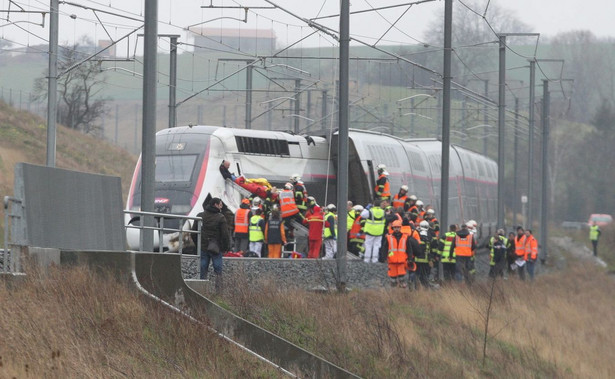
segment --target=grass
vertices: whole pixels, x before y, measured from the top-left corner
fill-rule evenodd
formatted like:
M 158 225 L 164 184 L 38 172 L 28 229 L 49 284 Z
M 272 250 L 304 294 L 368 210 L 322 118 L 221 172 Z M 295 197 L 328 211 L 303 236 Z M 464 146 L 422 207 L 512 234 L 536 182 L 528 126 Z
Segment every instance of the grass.
M 538 276 L 533 283 L 513 279 L 496 281 L 491 295 L 491 281 L 479 280 L 471 287 L 460 285 L 447 286 L 437 291 L 390 289 L 352 291 L 346 294 L 327 294 L 287 290 L 264 278 L 260 283 L 249 285 L 241 276 L 224 280 L 229 287 L 216 301 L 249 320 L 363 377 L 383 378 L 442 377 L 486 377 L 509 378 L 544 377 L 615 377 L 612 353 L 615 349 L 615 339 L 611 338 L 615 326 L 614 277 L 588 260 L 571 260 L 563 271 L 554 270 Z M 129 286 L 79 268 L 54 268 L 46 275 L 31 270 L 23 283 L 13 286 L 0 285 L 0 337 L 0 377 L 279 377 L 278 372 L 218 338 L 201 325 L 192 322 L 138 294 Z M 486 311 L 490 301 L 492 306 L 487 337 L 486 358 L 483 365 L 483 345 Z
M 12 288 L 0 284 L 0 333 L 2 340 L 0 347 L 0 377 L 186 377 L 270 377 L 278 375 L 276 371 L 221 340 L 201 325 L 196 324 L 163 307 L 144 298 L 124 284 L 92 273 L 83 268 L 53 269 L 48 275 L 34 274 L 27 276 L 25 282 Z

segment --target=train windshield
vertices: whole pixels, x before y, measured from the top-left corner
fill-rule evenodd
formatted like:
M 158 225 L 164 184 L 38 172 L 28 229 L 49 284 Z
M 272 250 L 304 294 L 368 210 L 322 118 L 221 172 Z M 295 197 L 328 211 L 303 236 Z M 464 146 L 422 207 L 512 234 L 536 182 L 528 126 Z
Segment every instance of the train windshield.
M 155 174 L 156 182 L 160 183 L 189 182 L 195 166 L 198 156 L 199 155 L 165 155 L 156 157 L 156 167 Z
M 189 213 L 198 197 L 196 190 L 201 167 L 205 158 L 210 135 L 201 133 L 176 133 L 157 134 L 156 138 L 155 191 L 156 211 L 184 215 Z M 131 209 L 138 209 L 141 204 L 141 173 L 139 169 L 132 200 Z

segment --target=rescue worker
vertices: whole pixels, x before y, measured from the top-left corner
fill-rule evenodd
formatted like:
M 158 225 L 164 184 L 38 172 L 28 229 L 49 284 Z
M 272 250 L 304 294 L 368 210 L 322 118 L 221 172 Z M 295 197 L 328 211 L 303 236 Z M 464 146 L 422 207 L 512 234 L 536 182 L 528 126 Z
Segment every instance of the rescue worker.
M 300 174 L 293 174 L 290 178 L 290 182 L 293 186 L 293 189 L 295 202 L 299 210 L 304 215 L 307 210 L 307 200 L 308 194 L 306 188 L 304 184 L 301 180 Z
M 249 251 L 253 252 L 260 258 L 264 241 L 265 221 L 262 217 L 262 210 L 259 208 L 253 208 L 253 215 L 250 219 L 249 232 Z
M 402 217 L 397 213 L 393 207 L 389 205 L 388 201 L 384 200 L 381 202 L 381 206 L 385 211 L 385 233 L 383 233 L 380 250 L 379 251 L 379 257 L 378 261 L 383 263 L 387 261 L 387 256 L 388 252 L 383 246 L 388 234 L 392 232 L 390 225 L 393 221 L 397 220 L 402 221 Z
M 533 235 L 531 230 L 527 229 L 525 232 L 525 258 L 526 262 L 527 270 L 530 280 L 534 281 L 535 269 L 535 264 L 537 260 L 538 256 L 538 242 Z
M 405 211 L 409 213 L 410 215 L 410 220 L 416 223 L 416 219 L 418 216 L 418 207 L 415 205 L 418 200 L 417 196 L 413 195 L 410 195 L 404 207 Z
M 507 241 L 508 241 L 507 246 L 507 272 L 509 276 L 514 275 L 515 271 L 515 270 L 512 269 L 517 266 L 515 264 L 516 259 L 515 244 L 515 234 L 514 232 L 510 232 Z
M 431 229 L 433 229 L 437 237 L 439 234 L 440 229 L 439 222 L 435 216 L 435 211 L 433 208 L 429 208 L 425 213 L 424 219 L 429 223 Z
M 523 227 L 519 226 L 517 228 L 517 235 L 515 238 L 515 256 L 516 256 L 514 268 L 513 269 L 517 271 L 518 275 L 521 280 L 525 280 L 525 242 L 526 236 L 525 236 Z
M 294 186 L 290 183 L 286 183 L 283 190 L 279 193 L 278 199 L 279 197 L 281 215 L 287 226 L 291 232 L 293 229 L 291 223 L 294 220 L 300 223 L 303 221 L 303 216 L 300 211 L 295 202 L 293 190 Z
M 601 234 L 601 231 L 598 225 L 594 222 L 593 221 L 591 227 L 590 225 L 589 233 L 589 237 L 591 244 L 592 242 L 593 250 L 593 255 L 597 257 L 597 251 L 598 241 Z
M 308 209 L 303 223 L 308 226 L 308 258 L 315 259 L 319 259 L 322 243 L 323 228 L 325 224 L 321 208 L 314 201 L 309 203 Z
M 377 167 L 378 173 L 378 177 L 374 191 L 375 192 L 374 196 L 375 200 L 390 200 L 391 196 L 390 189 L 390 184 L 388 176 L 389 174 L 386 170 L 386 166 L 383 164 L 379 164 Z
M 249 224 L 251 215 L 250 212 L 250 200 L 246 198 L 241 200 L 240 208 L 236 212 L 234 218 L 234 252 L 238 252 L 241 251 L 242 253 L 248 251 L 249 241 Z
M 504 269 L 507 262 L 506 258 L 508 241 L 505 235 L 505 231 L 502 229 L 498 229 L 496 235 L 490 238 L 488 245 L 488 247 L 490 250 L 490 264 L 489 277 L 494 279 L 498 277 L 498 276 L 503 277 L 504 275 Z
M 325 254 L 324 259 L 334 259 L 337 252 L 337 241 L 336 243 L 337 235 L 337 210 L 335 204 L 329 204 L 327 207 L 327 212 L 324 216 L 324 221 L 329 225 L 325 227 L 324 232 L 324 240 Z
M 398 193 L 394 195 L 391 205 L 396 209 L 404 207 L 408 199 L 408 195 L 407 194 L 408 190 L 408 186 L 406 185 L 402 185 Z
M 415 223 L 416 224 L 420 224 L 420 222 L 424 220 L 425 212 L 424 208 L 424 204 L 421 200 L 417 200 L 415 203 L 417 210 L 417 217 Z
M 287 243 L 285 234 L 284 221 L 282 220 L 280 212 L 277 205 L 273 205 L 271 214 L 266 223 L 264 236 L 268 249 L 268 258 L 281 258 L 282 246 Z
M 265 211 L 264 207 L 262 203 L 262 199 L 260 197 L 256 196 L 252 199 L 252 208 L 260 208 L 262 211 L 262 217 L 264 218 Z
M 418 281 L 423 287 L 428 288 L 429 286 L 429 279 L 432 261 L 434 258 L 432 250 L 436 251 L 433 242 L 434 237 L 433 232 L 429 227 L 428 222 L 422 221 L 419 225 L 419 233 L 420 237 L 418 254 L 415 253 L 415 258 Z
M 355 215 L 353 222 L 349 229 L 348 242 L 348 251 L 357 256 L 363 258 L 365 249 L 364 247 L 365 237 L 365 233 L 362 232 L 362 225 L 361 212 L 365 209 L 360 205 L 355 205 L 352 210 Z
M 456 235 L 451 248 L 454 254 L 456 261 L 456 280 L 459 281 L 465 280 L 467 284 L 471 284 L 473 279 L 470 273 L 471 267 L 471 261 L 476 249 L 476 243 L 473 237 L 470 233 L 466 224 L 463 224 L 461 230 L 457 231 Z
M 456 261 L 453 252 L 453 242 L 456 236 L 457 227 L 454 223 L 449 226 L 449 231 L 444 234 L 439 240 L 439 248 L 440 260 L 442 264 L 443 276 L 443 280 L 446 282 L 450 282 L 455 279 L 455 263 Z
M 402 233 L 401 230 L 402 223 L 399 219 L 392 223 L 392 233 L 387 234 L 387 238 L 384 244 L 387 250 L 388 274 L 392 288 L 398 286 L 403 288 L 407 287 L 406 273 L 407 268 L 412 272 L 416 267 L 413 262 L 414 256 L 414 252 L 418 250 L 418 244 L 414 239 Z
M 365 251 L 364 262 L 369 263 L 374 263 L 378 262 L 379 256 L 379 252 L 385 228 L 385 212 L 380 206 L 382 201 L 378 199 L 374 201 L 374 205 L 369 209 L 367 208 L 362 211 L 361 215 L 363 230 L 366 236 L 365 241 Z

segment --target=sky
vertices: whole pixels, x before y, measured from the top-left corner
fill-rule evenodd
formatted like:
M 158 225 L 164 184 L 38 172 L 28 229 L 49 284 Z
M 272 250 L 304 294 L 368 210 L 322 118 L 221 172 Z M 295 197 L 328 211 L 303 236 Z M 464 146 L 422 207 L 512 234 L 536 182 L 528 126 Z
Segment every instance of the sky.
M 288 46 L 307 36 L 313 31 L 301 18 L 305 19 L 333 15 L 339 12 L 339 0 L 225 0 L 158 0 L 159 16 L 158 33 L 181 34 L 180 42 L 190 43 L 185 30 L 187 26 L 221 28 L 247 28 L 274 29 L 280 46 Z M 498 7 L 530 26 L 533 32 L 537 32 L 546 37 L 572 30 L 589 30 L 598 37 L 615 37 L 615 29 L 612 24 L 615 13 L 615 0 L 486 0 L 454 0 L 454 11 L 465 4 L 470 5 L 479 14 L 483 14 L 486 7 Z M 351 15 L 351 34 L 355 39 L 371 44 L 412 44 L 428 40 L 430 36 L 428 27 L 444 8 L 444 0 L 352 0 L 351 12 L 398 4 L 419 3 L 410 7 L 406 5 L 374 12 L 359 13 Z M 144 0 L 74 0 L 60 5 L 60 44 L 72 44 L 87 34 L 92 40 L 109 39 L 117 40 L 135 30 L 143 16 Z M 14 12 L 20 8 L 26 11 L 45 11 L 49 9 L 49 0 L 0 0 L 0 38 L 12 42 L 14 47 L 43 44 L 48 40 L 49 15 L 44 17 L 39 13 Z M 296 47 L 307 47 L 335 45 L 335 41 L 325 34 L 306 38 Z M 119 44 L 118 51 L 125 50 L 126 54 L 140 44 L 134 36 L 125 39 L 131 43 Z M 336 30 L 339 22 L 336 18 L 321 18 L 317 22 Z M 251 7 L 245 24 L 243 9 L 230 9 L 239 5 Z M 263 9 L 276 5 L 284 9 Z M 121 14 L 132 19 L 120 17 L 114 14 Z M 219 9 L 219 5 L 225 5 L 227 9 Z M 165 43 L 160 43 L 160 48 L 165 49 Z M 491 9 L 487 8 L 487 19 Z M 210 8 L 211 3 L 218 8 Z

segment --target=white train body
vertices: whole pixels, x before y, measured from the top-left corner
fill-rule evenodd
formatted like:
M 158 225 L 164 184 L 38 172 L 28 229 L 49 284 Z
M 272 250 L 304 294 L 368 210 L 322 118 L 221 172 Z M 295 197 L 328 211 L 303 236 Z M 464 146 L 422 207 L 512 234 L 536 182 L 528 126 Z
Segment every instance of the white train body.
M 294 173 L 301 175 L 308 191 L 321 204 L 334 203 L 336 191 L 337 135 L 331 141 L 319 136 L 304 137 L 283 132 L 226 128 L 211 126 L 184 126 L 160 131 L 156 135 L 156 161 L 155 194 L 157 210 L 174 214 L 195 216 L 202 211 L 202 204 L 208 195 L 221 198 L 231 210 L 236 210 L 241 199 L 240 193 L 223 179 L 218 168 L 224 159 L 231 162 L 230 171 L 248 178 L 265 178 L 280 189 Z M 381 163 L 386 164 L 393 196 L 402 184 L 408 185 L 410 193 L 434 207 L 437 215 L 440 203 L 440 186 L 441 142 L 434 139 L 417 139 L 403 140 L 388 135 L 357 130 L 349 130 L 349 199 L 355 203 L 365 205 L 371 201 L 375 177 L 375 166 Z M 475 219 L 485 232 L 491 231 L 496 222 L 497 166 L 493 160 L 457 146 L 452 146 L 450 155 L 449 220 L 454 223 Z M 140 210 L 141 159 L 138 160 L 127 201 L 127 210 Z M 139 230 L 127 228 L 128 247 L 135 250 L 139 244 Z M 158 246 L 157 235 L 153 245 Z M 132 218 L 127 214 L 126 223 Z

